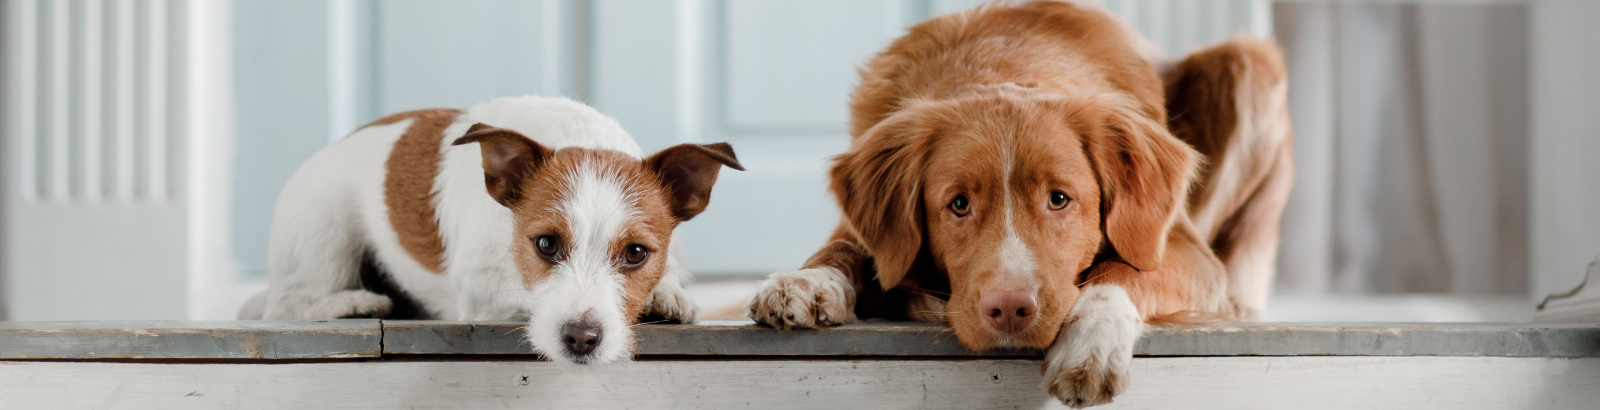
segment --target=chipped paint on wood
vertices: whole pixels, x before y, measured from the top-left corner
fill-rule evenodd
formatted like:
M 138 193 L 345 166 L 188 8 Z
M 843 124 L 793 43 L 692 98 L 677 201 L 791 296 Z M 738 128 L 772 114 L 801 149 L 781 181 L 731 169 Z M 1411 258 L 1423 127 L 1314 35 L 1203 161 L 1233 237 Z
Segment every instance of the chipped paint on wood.
M 313 322 L 86 322 L 0 323 L 0 359 L 209 359 L 228 360 L 327 359 L 415 355 L 531 355 L 520 323 L 477 323 L 426 321 L 381 321 L 368 319 Z M 1600 324 L 1321 324 L 1231 323 L 1193 326 L 1152 326 L 1135 348 L 1138 356 L 1480 356 L 1503 357 L 1600 357 Z M 964 349 L 945 326 L 936 323 L 870 322 L 812 331 L 779 331 L 742 322 L 721 322 L 698 325 L 637 325 L 637 353 L 642 357 L 730 356 L 778 358 L 804 356 L 858 357 L 1037 358 L 1042 354 L 1034 349 L 1016 349 L 975 352 Z
M 1464 324 L 1329 324 L 1227 323 L 1208 325 L 1152 326 L 1135 348 L 1138 356 L 1291 356 L 1314 355 L 1391 356 L 1600 357 L 1600 325 Z M 1043 353 L 1032 349 L 1000 349 L 975 353 L 962 347 L 945 326 L 935 323 L 891 322 L 858 323 L 829 329 L 800 331 L 779 331 L 742 322 L 726 322 L 710 325 L 643 325 L 635 327 L 640 356 L 901 356 L 1023 358 L 1039 358 Z M 428 321 L 385 321 L 385 354 L 529 354 L 528 347 L 521 341 L 520 323 L 474 324 Z
M 0 323 L 0 359 L 243 359 L 250 360 L 321 359 L 377 357 L 381 354 L 382 329 L 378 320 L 341 320 L 337 321 L 214 321 L 84 322 L 22 322 Z

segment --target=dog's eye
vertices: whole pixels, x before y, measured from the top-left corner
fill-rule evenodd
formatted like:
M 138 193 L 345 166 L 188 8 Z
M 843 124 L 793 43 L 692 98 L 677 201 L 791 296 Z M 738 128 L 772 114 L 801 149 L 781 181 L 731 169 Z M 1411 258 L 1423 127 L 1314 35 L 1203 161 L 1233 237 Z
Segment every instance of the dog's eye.
M 623 254 L 624 262 L 628 265 L 632 266 L 641 264 L 649 257 L 649 249 L 640 244 L 631 244 L 626 247 Z
M 959 217 L 967 216 L 970 212 L 969 203 L 968 199 L 963 194 L 953 199 L 949 205 L 949 209 Z
M 534 245 L 539 253 L 548 259 L 556 259 L 560 251 L 560 242 L 554 235 L 545 235 L 534 238 Z
M 1059 210 L 1064 208 L 1068 203 L 1070 199 L 1065 193 L 1058 191 L 1051 191 L 1049 198 L 1049 205 L 1051 210 Z

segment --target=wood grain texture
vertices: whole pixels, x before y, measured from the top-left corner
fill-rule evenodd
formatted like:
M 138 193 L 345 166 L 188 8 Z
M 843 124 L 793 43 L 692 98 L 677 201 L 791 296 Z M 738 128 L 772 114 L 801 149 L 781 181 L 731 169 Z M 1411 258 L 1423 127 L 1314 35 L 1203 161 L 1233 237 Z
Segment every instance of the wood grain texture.
M 382 332 L 379 321 L 370 318 L 332 321 L 215 321 L 75 322 L 16 322 L 0 323 L 0 359 L 206 359 L 289 360 L 376 357 L 380 355 Z
M 36 362 L 0 364 L 0 400 L 9 408 L 206 409 L 218 408 L 375 409 L 404 408 L 772 408 L 1062 408 L 1040 390 L 1038 360 L 685 361 L 649 361 L 597 366 L 574 366 L 543 362 L 505 362 L 391 361 L 269 365 Z M 1096 408 L 1180 408 L 1203 409 L 1274 408 L 1315 409 L 1382 408 L 1425 409 L 1588 408 L 1600 400 L 1600 358 L 1572 359 L 1455 357 L 1186 357 L 1134 359 L 1132 387 L 1109 406 Z
M 1335 324 L 1231 323 L 1193 326 L 1152 326 L 1136 347 L 1136 356 L 1290 356 L 1313 355 L 1391 356 L 1596 357 L 1600 357 L 1600 325 L 1464 324 Z M 1031 348 L 974 352 L 963 348 L 943 324 L 911 322 L 867 322 L 820 330 L 783 332 L 742 322 L 718 322 L 707 325 L 643 325 L 636 327 L 639 355 L 647 357 L 693 355 L 722 356 L 917 356 L 946 357 L 1039 357 L 1043 354 Z M 461 323 L 426 321 L 385 321 L 385 354 L 529 354 L 518 323 Z
M 0 322 L 0 359 L 66 359 L 70 360 L 157 359 L 284 360 L 396 357 L 419 355 L 532 355 L 519 323 L 478 323 L 427 321 L 384 321 L 366 319 L 329 321 L 147 322 Z M 1236 323 L 1193 326 L 1152 326 L 1136 347 L 1136 355 L 1155 357 L 1192 356 L 1466 356 L 1507 357 L 1600 357 L 1600 324 L 1310 324 Z M 975 352 L 964 349 L 941 323 L 868 322 L 815 331 L 778 331 L 741 322 L 715 322 L 699 325 L 637 325 L 637 353 L 644 359 L 666 359 L 693 356 L 721 356 L 759 358 L 818 357 L 1033 358 L 1042 356 L 1037 350 L 1017 349 Z

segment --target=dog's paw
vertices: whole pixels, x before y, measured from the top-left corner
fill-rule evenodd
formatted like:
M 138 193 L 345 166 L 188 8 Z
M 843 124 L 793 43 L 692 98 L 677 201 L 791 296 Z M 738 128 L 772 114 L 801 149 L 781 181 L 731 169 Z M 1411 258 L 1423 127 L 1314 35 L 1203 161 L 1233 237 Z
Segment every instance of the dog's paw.
M 855 290 L 842 273 L 832 268 L 814 268 L 790 272 L 776 273 L 763 282 L 756 296 L 746 307 L 750 318 L 758 323 L 785 330 L 815 328 L 834 326 L 854 321 L 855 317 L 853 313 Z
M 658 286 L 649 296 L 641 323 L 671 322 L 685 324 L 690 324 L 694 322 L 698 313 L 698 306 L 690 297 L 687 291 L 680 287 L 674 286 Z
M 1044 388 L 1048 393 L 1069 407 L 1078 408 L 1110 403 L 1114 397 L 1127 389 L 1130 383 L 1129 371 L 1134 346 L 1143 330 L 1142 317 L 1121 287 L 1112 285 L 1097 285 L 1085 289 L 1066 325 L 1049 351 L 1043 368 Z
M 330 295 L 322 301 L 319 311 L 324 313 L 316 316 L 324 318 L 382 318 L 390 313 L 393 308 L 393 302 L 389 297 L 364 290 L 351 290 L 338 292 Z

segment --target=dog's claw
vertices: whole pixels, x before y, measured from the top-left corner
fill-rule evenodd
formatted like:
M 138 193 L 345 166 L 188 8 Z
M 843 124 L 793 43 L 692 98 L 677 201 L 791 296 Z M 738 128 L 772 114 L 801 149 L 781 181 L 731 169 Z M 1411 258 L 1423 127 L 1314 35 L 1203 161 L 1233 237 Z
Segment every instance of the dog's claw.
M 1133 348 L 1143 330 L 1142 318 L 1122 288 L 1115 286 L 1091 286 L 1085 290 L 1073 309 L 1073 313 L 1047 354 L 1043 370 L 1043 386 L 1048 393 L 1069 407 L 1080 408 L 1113 402 L 1113 398 L 1128 389 Z
M 1126 389 L 1129 383 L 1129 377 L 1125 368 L 1103 365 L 1092 360 L 1076 368 L 1066 369 L 1056 368 L 1056 363 L 1047 363 L 1044 371 L 1046 391 L 1065 405 L 1072 408 L 1083 408 L 1112 402 L 1114 397 Z
M 853 311 L 855 291 L 843 275 L 833 268 L 815 268 L 773 274 L 763 283 L 757 295 L 747 306 L 748 316 L 757 323 L 784 330 L 817 328 L 835 326 L 856 320 Z
M 698 309 L 696 304 L 684 289 L 677 287 L 659 287 L 652 292 L 646 305 L 645 316 L 654 321 L 664 321 L 688 324 L 693 323 L 697 317 Z

